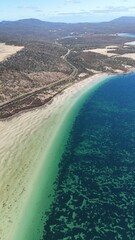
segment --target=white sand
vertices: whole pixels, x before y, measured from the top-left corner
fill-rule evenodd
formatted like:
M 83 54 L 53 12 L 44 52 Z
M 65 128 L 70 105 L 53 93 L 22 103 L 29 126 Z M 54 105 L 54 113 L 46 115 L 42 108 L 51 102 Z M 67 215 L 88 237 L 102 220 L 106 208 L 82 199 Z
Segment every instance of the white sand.
M 125 43 L 125 45 L 128 45 L 135 46 L 135 41 L 133 41 Z
M 81 73 L 77 76 L 79 76 L 79 78 L 81 78 L 85 77 L 85 79 L 88 74 L 86 73 Z
M 24 47 L 21 46 L 7 45 L 4 43 L 0 43 L 0 62 L 5 60 L 12 55 L 23 49 Z
M 52 143 L 54 140 L 54 136 L 57 136 L 64 118 L 65 118 L 72 106 L 82 93 L 85 90 L 95 85 L 107 76 L 107 74 L 97 74 L 71 86 L 63 92 L 63 94 L 56 96 L 53 102 L 46 107 L 39 108 L 34 110 L 17 115 L 8 120 L 0 121 L 0 240 L 21 240 L 17 236 L 18 229 L 21 228 L 21 222 L 24 212 L 27 211 L 29 199 L 34 190 L 34 186 L 40 174 L 44 162 L 47 166 L 49 159 L 47 159 L 47 153 L 52 147 Z

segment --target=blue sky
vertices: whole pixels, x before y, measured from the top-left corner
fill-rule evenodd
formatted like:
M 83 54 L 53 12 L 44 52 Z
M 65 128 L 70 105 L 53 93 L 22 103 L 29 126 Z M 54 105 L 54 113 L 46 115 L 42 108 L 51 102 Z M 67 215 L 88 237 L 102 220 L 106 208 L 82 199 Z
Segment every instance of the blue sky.
M 35 0 L 3 0 L 0 4 L 0 21 L 5 20 L 14 20 L 28 18 L 36 18 L 47 21 L 73 22 L 94 22 L 107 21 L 122 16 L 135 16 L 135 5 L 134 0 Z

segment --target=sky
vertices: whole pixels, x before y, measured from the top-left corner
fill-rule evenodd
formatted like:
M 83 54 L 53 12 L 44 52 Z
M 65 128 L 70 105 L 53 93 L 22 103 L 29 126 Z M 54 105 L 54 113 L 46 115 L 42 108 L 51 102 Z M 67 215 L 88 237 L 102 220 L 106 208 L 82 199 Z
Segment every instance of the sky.
M 46 21 L 63 22 L 96 22 L 107 21 L 123 16 L 135 16 L 135 0 L 1 0 L 0 7 L 0 21 L 7 20 L 14 20 L 30 18 L 34 18 Z

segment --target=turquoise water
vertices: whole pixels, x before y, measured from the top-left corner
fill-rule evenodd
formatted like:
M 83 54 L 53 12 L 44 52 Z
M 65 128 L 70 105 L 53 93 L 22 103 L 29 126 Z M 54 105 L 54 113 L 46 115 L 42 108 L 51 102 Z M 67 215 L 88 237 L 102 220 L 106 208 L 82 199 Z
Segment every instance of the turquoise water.
M 127 37 L 135 38 L 135 34 L 124 33 L 120 33 L 119 35 L 118 33 L 118 36 Z
M 33 191 L 32 191 L 22 215 L 13 239 L 20 240 L 35 240 L 42 239 L 43 233 L 43 228 L 45 223 L 48 218 L 48 212 L 53 201 L 54 201 L 55 193 L 54 191 L 56 186 L 55 181 L 58 175 L 59 168 L 59 164 L 62 155 L 65 149 L 66 144 L 71 130 L 74 122 L 78 113 L 88 98 L 92 97 L 94 93 L 104 82 L 109 80 L 104 78 L 96 81 L 91 85 L 83 88 L 79 91 L 71 96 L 65 99 L 62 106 L 56 105 L 55 109 L 45 123 L 36 127 L 38 128 L 37 134 L 33 133 L 30 140 L 32 146 L 34 146 L 34 150 L 39 158 L 39 163 L 40 167 L 39 173 L 36 177 L 36 180 L 33 185 L 34 185 Z M 48 133 L 46 136 L 47 125 L 51 130 L 49 135 L 50 137 L 47 148 L 46 147 L 46 137 L 48 137 Z M 40 150 L 41 152 L 41 157 L 40 154 Z
M 71 240 L 69 239 L 100 240 L 135 240 L 135 73 L 127 75 L 121 75 L 113 77 L 96 91 L 85 103 L 75 121 L 63 155 L 59 167 L 59 174 L 56 181 L 56 185 L 55 200 L 48 214 L 49 218 L 44 228 L 44 240 Z

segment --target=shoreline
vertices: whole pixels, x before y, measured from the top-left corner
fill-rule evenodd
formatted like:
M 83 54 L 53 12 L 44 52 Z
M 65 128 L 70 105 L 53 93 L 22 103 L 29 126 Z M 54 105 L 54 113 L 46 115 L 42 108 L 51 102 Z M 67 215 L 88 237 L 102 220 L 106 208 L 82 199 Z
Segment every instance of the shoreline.
M 85 84 L 85 81 L 87 81 L 87 79 L 94 78 L 96 78 L 98 74 L 99 76 L 103 74 L 109 77 L 116 75 L 130 74 L 131 73 L 135 71 L 135 68 L 133 67 L 131 67 L 124 71 L 117 69 L 114 73 L 112 72 L 106 72 L 108 73 L 100 72 L 93 74 L 95 75 L 89 76 L 88 76 L 82 80 L 76 81 L 78 82 L 73 82 L 61 89 L 57 92 L 53 94 L 52 95 L 52 96 L 45 99 L 46 100 L 35 105 L 27 105 L 27 102 L 25 108 L 23 105 L 21 108 L 21 104 L 22 104 L 20 101 L 20 107 L 18 111 L 18 109 L 19 101 L 17 104 L 16 100 L 12 100 L 8 102 L 3 103 L 1 107 L 0 105 L 0 110 L 2 111 L 0 117 L 0 121 L 5 121 L 9 119 L 9 120 L 17 116 L 26 112 L 29 112 L 34 110 L 38 108 L 39 109 L 47 107 L 50 103 L 51 104 L 55 97 L 59 96 L 59 95 L 63 94 L 64 91 L 69 88 L 75 85 L 76 84 L 80 84 L 81 82 L 81 85 Z M 10 112 L 10 108 L 12 109 L 13 107 L 13 112 Z M 14 105 L 17 105 L 17 107 L 16 109 Z M 32 93 L 28 93 L 29 96 Z M 21 97 L 18 98 L 21 99 Z M 23 102 L 23 99 L 22 100 Z
M 52 102 L 46 106 L 42 106 L 33 110 L 20 113 L 7 119 L 0 121 L 0 132 L 1 136 L 0 143 L 1 166 L 0 175 L 0 193 L 1 197 L 0 204 L 1 219 L 0 224 L 0 234 L 2 240 L 8 240 L 9 238 L 12 240 L 38 240 L 37 238 L 43 229 L 43 220 L 41 214 L 45 209 L 48 210 L 52 201 L 54 192 L 54 182 L 57 176 L 58 170 L 58 165 L 71 129 L 74 120 L 83 103 L 90 94 L 94 89 L 99 87 L 99 86 L 112 75 L 100 73 L 76 83 L 65 89 L 61 95 L 55 96 Z M 32 226 L 36 226 L 40 224 L 42 225 L 40 229 L 36 229 Z M 41 202 L 46 200 L 46 208 Z M 26 235 L 31 233 L 33 235 Z M 35 219 L 35 214 L 37 218 Z

